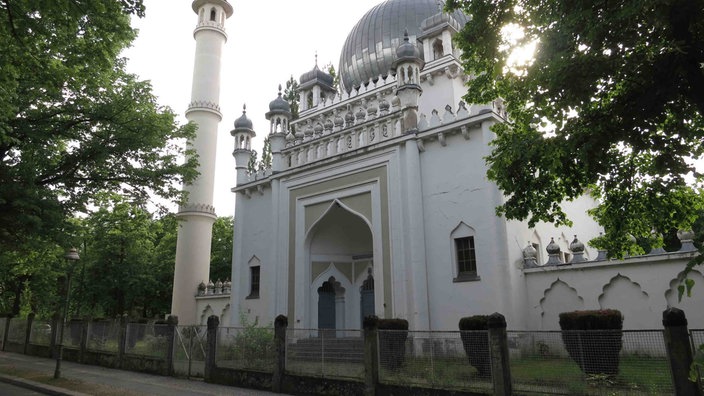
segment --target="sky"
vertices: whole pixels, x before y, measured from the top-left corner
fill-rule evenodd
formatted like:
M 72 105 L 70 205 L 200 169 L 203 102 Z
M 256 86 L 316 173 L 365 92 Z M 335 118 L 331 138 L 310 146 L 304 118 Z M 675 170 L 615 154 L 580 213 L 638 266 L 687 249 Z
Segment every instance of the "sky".
M 234 214 L 234 194 L 229 191 L 235 184 L 235 164 L 232 155 L 234 142 L 228 131 L 233 129 L 234 120 L 242 115 L 242 106 L 246 104 L 248 117 L 252 120 L 257 134 L 253 146 L 260 154 L 263 140 L 269 129 L 269 125 L 264 116 L 268 109 L 269 102 L 276 98 L 279 84 L 283 86 L 292 74 L 296 79 L 314 67 L 317 55 L 320 67 L 332 62 L 337 70 L 341 49 L 348 34 L 363 15 L 382 0 L 331 1 L 327 0 L 229 0 L 235 11 L 225 24 L 229 38 L 223 49 L 221 76 L 220 106 L 223 118 L 219 128 L 216 167 L 214 205 L 218 216 L 230 216 Z M 127 70 L 150 82 L 160 104 L 169 107 L 178 115 L 181 123 L 187 123 L 184 113 L 190 100 L 195 42 L 192 35 L 198 18 L 192 9 L 190 0 L 144 0 L 147 15 L 143 18 L 133 18 L 132 26 L 140 31 L 132 47 L 121 54 L 128 59 Z

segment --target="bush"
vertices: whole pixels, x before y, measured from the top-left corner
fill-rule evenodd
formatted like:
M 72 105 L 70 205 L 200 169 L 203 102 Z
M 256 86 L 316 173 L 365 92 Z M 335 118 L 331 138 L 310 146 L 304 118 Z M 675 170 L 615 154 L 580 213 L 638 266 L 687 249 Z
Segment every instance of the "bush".
M 488 323 L 489 315 L 474 315 L 476 316 L 464 317 L 459 320 L 459 328 L 461 332 L 461 337 L 464 349 L 470 364 L 477 369 L 479 377 L 484 378 L 491 378 L 491 366 L 489 350 Z
M 619 310 L 594 310 L 590 311 L 578 311 L 561 313 L 558 318 L 562 332 L 562 340 L 570 356 L 585 374 L 602 374 L 613 375 L 618 373 L 619 357 L 622 346 L 622 328 L 623 316 Z
M 377 324 L 379 330 L 394 330 L 392 331 L 379 331 L 379 337 L 380 359 L 383 367 L 390 370 L 396 370 L 402 366 L 405 360 L 405 345 L 408 334 L 408 321 L 404 319 L 378 319 Z

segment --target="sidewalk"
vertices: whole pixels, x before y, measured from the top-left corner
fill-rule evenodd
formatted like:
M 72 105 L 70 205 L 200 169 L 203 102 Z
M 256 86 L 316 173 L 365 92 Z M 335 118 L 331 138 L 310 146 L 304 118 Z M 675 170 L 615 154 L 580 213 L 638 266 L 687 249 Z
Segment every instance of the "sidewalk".
M 72 395 L 138 396 L 147 395 L 170 396 L 209 395 L 232 395 L 253 396 L 278 395 L 270 392 L 210 384 L 199 381 L 160 376 L 80 364 L 65 361 L 61 363 L 62 378 L 58 380 L 53 379 L 55 360 L 0 351 L 0 382 L 5 382 L 51 395 Z

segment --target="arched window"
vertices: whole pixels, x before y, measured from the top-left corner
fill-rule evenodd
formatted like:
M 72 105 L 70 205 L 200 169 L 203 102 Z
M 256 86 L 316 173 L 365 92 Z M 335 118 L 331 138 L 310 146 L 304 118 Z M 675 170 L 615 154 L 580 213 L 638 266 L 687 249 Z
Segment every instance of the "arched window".
M 433 59 L 438 59 L 442 57 L 443 57 L 444 53 L 442 41 L 440 39 L 436 39 L 433 43 L 432 47 L 433 51 Z
M 259 259 L 255 256 L 253 256 L 248 263 L 250 271 L 250 294 L 245 299 L 258 299 L 260 295 L 260 289 L 261 263 Z
M 459 282 L 480 280 L 477 270 L 477 260 L 475 234 L 475 230 L 464 223 L 463 221 L 451 232 L 453 267 L 454 282 Z
M 215 8 L 211 8 L 210 15 L 210 21 L 216 21 L 216 19 L 217 13 Z
M 309 109 L 313 107 L 313 93 L 311 92 L 309 92 L 306 99 L 307 105 L 307 109 Z

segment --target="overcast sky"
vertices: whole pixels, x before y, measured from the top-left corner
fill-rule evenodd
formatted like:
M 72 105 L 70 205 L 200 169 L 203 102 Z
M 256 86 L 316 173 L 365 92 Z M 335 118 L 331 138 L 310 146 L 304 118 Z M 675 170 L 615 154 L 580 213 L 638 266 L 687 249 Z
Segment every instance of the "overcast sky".
M 328 0 L 230 0 L 235 12 L 225 23 L 229 37 L 223 52 L 220 107 L 224 117 L 219 127 L 214 206 L 218 215 L 225 216 L 234 214 L 234 195 L 230 192 L 235 180 L 234 161 L 231 155 L 234 144 L 229 132 L 233 127 L 234 120 L 242 115 L 242 106 L 246 103 L 248 116 L 252 119 L 257 136 L 254 145 L 259 153 L 269 126 L 264 116 L 270 101 L 276 98 L 278 85 L 283 84 L 292 75 L 297 79 L 305 72 L 313 68 L 317 51 L 319 66 L 331 63 L 338 69 L 339 55 L 346 37 L 358 20 L 370 9 L 383 0 L 332 1 Z M 139 29 L 139 36 L 130 49 L 123 54 L 128 59 L 128 70 L 151 82 L 160 104 L 171 107 L 179 116 L 182 123 L 186 122 L 184 115 L 190 96 L 195 44 L 193 33 L 198 18 L 192 9 L 190 0 L 145 0 L 146 18 L 133 18 L 133 27 Z

